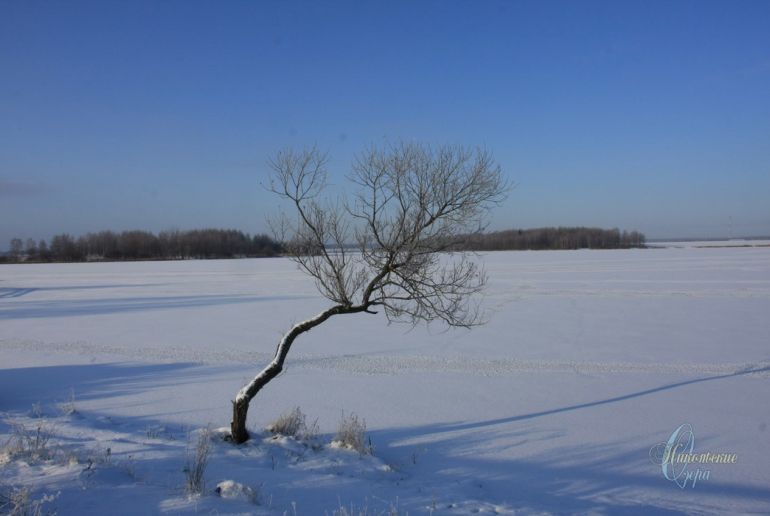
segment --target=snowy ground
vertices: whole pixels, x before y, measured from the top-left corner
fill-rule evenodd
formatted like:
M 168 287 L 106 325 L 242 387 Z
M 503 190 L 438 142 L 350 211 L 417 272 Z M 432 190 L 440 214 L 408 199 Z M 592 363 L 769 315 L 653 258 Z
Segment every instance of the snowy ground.
M 710 248 L 719 247 L 723 248 L 730 247 L 766 247 L 770 246 L 770 240 L 764 239 L 731 239 L 727 240 L 686 241 L 657 241 L 649 242 L 647 246 L 658 248 Z
M 326 307 L 309 280 L 284 259 L 0 266 L 0 447 L 0 497 L 27 487 L 31 502 L 47 497 L 42 510 L 67 514 L 239 513 L 304 515 L 349 514 L 471 514 L 516 513 L 665 514 L 758 513 L 770 511 L 770 248 L 682 247 L 643 250 L 490 253 L 482 257 L 491 280 L 485 302 L 491 322 L 470 332 L 387 326 L 380 316 L 361 314 L 336 317 L 297 340 L 285 372 L 257 397 L 249 418 L 258 438 L 239 448 L 213 438 L 203 496 L 186 496 L 184 463 L 202 428 L 227 426 L 231 397 L 269 356 L 284 329 Z M 685 423 L 693 426 L 695 452 L 737 453 L 736 464 L 689 465 L 692 477 L 682 489 L 650 460 L 650 450 Z M 296 405 L 319 424 L 320 436 L 309 443 L 270 436 L 263 427 Z M 342 413 L 365 417 L 375 456 L 329 446 Z M 251 488 L 254 495 L 226 498 L 213 492 L 226 479 Z M 39 428 L 51 436 L 41 453 L 18 449 L 19 434 L 27 433 L 32 448 Z

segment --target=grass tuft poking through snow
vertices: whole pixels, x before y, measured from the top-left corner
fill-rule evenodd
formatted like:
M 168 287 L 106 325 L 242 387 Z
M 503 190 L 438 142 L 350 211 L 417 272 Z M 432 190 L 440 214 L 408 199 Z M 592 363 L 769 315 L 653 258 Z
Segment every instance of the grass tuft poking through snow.
M 267 430 L 272 433 L 286 436 L 297 437 L 300 432 L 306 425 L 306 417 L 299 407 L 294 407 L 293 409 L 279 416 L 274 422 L 267 426 Z
M 184 470 L 186 477 L 185 489 L 188 494 L 193 495 L 200 495 L 205 489 L 205 481 L 204 476 L 206 468 L 208 464 L 208 460 L 211 449 L 211 432 L 208 428 L 199 433 L 194 450 L 188 450 L 187 462 Z
M 366 432 L 366 423 L 364 419 L 360 419 L 355 413 L 351 413 L 347 416 L 343 413 L 340 420 L 337 434 L 332 443 L 333 446 L 355 450 L 362 455 L 374 455 L 374 449 L 370 439 L 367 441 Z
M 331 513 L 325 512 L 325 516 L 408 516 L 409 512 L 401 512 L 398 507 L 398 499 L 394 502 L 389 502 L 386 508 L 380 508 L 378 509 L 369 507 L 368 499 L 362 506 L 358 507 L 351 503 L 347 506 L 343 505 L 340 500 L 337 508 L 332 511 Z
M 62 415 L 67 416 L 72 416 L 78 413 L 76 408 L 75 401 L 75 395 L 74 388 L 70 388 L 69 396 L 67 400 L 59 405 L 59 409 Z
M 315 440 L 318 436 L 319 430 L 317 420 L 308 425 L 306 416 L 298 406 L 281 415 L 272 423 L 265 428 L 274 435 L 279 435 L 288 437 L 292 437 L 298 440 L 311 441 Z

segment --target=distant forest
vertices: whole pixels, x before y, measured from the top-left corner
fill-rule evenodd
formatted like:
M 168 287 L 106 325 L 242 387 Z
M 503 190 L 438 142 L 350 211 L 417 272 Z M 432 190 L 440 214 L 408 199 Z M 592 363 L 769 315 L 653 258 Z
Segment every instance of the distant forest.
M 186 231 L 164 231 L 156 235 L 150 232 L 138 230 L 118 232 L 106 231 L 91 233 L 76 238 L 68 234 L 55 235 L 49 244 L 43 240 L 13 238 L 11 242 L 10 252 L 0 256 L 0 262 L 62 262 L 239 258 L 279 256 L 282 252 L 281 245 L 267 235 L 260 234 L 252 236 L 237 230 L 227 229 L 201 229 Z M 551 227 L 522 230 L 510 230 L 465 235 L 453 249 L 480 251 L 509 250 L 561 250 L 586 248 L 597 249 L 610 249 L 645 247 L 645 236 L 637 231 L 579 227 Z
M 616 229 L 608 229 L 581 227 L 547 227 L 534 229 L 517 229 L 467 235 L 457 247 L 463 250 L 485 251 L 502 250 L 563 250 L 588 248 L 593 249 L 613 249 L 641 247 L 645 247 L 645 235 L 636 231 L 627 232 Z
M 0 261 L 19 262 L 65 262 L 143 260 L 201 259 L 275 256 L 281 254 L 281 246 L 267 235 L 251 236 L 240 231 L 229 229 L 200 229 L 187 231 L 164 231 L 156 235 L 150 232 L 137 230 L 120 232 L 104 231 L 92 233 L 76 238 L 68 234 L 55 235 L 48 245 L 44 239 L 37 242 L 32 239 L 23 240 L 19 238 L 12 239 L 9 253 L 5 256 L 0 256 Z

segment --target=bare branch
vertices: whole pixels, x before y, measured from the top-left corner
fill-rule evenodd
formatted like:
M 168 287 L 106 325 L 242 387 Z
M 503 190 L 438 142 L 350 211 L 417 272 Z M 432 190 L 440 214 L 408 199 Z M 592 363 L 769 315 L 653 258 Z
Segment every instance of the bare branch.
M 292 257 L 304 271 L 313 277 L 320 292 L 335 303 L 350 307 L 357 301 L 364 307 L 375 301 L 383 306 L 389 320 L 427 321 L 440 320 L 452 326 L 469 326 L 478 323 L 478 311 L 469 306 L 469 299 L 483 288 L 486 277 L 467 259 L 439 261 L 438 255 L 450 251 L 460 235 L 481 228 L 489 208 L 503 200 L 508 189 L 498 166 L 486 150 L 447 145 L 434 150 L 426 146 L 403 143 L 382 149 L 371 147 L 355 159 L 349 179 L 360 188 L 351 201 L 341 208 L 339 203 L 322 203 L 317 199 L 326 183 L 326 157 L 315 148 L 300 152 L 282 151 L 270 162 L 274 172 L 272 191 L 292 202 L 298 218 L 293 225 L 284 222 L 281 227 L 291 226 L 292 238 L 285 243 Z M 351 254 L 349 247 L 355 245 L 358 253 Z

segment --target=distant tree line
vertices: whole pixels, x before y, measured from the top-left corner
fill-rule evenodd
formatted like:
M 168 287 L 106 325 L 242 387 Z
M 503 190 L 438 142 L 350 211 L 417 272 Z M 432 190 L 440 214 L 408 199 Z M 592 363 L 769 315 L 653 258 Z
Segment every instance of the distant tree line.
M 90 233 L 76 238 L 68 234 L 60 234 L 53 237 L 49 245 L 44 239 L 37 242 L 32 239 L 23 240 L 18 237 L 11 240 L 9 253 L 4 257 L 0 256 L 0 260 L 15 262 L 70 262 L 93 261 L 146 260 L 197 259 L 255 257 L 275 256 L 282 252 L 280 244 L 264 234 L 251 236 L 240 231 L 229 229 L 200 229 L 187 231 L 174 230 L 161 232 L 157 235 L 146 231 L 136 230 L 119 232 L 105 231 Z
M 561 250 L 591 248 L 589 249 L 613 249 L 641 247 L 645 247 L 645 235 L 636 231 L 621 231 L 617 229 L 608 229 L 581 227 L 548 227 L 532 229 L 516 229 L 485 233 L 472 234 L 461 237 L 460 242 L 457 247 L 462 250 L 488 251 L 497 250 Z
M 71 262 L 94 261 L 147 260 L 199 259 L 277 256 L 283 252 L 281 245 L 267 235 L 259 234 L 252 236 L 237 230 L 215 229 L 201 229 L 186 231 L 173 230 L 160 232 L 157 236 L 150 232 L 138 230 L 118 232 L 108 231 L 87 234 L 76 238 L 68 234 L 60 234 L 53 237 L 49 245 L 45 240 L 40 240 L 13 238 L 10 243 L 10 251 L 5 255 L 0 255 L 0 262 Z M 561 250 L 586 248 L 599 249 L 645 247 L 645 235 L 636 231 L 580 227 L 550 227 L 533 229 L 516 229 L 485 233 L 479 233 L 461 236 L 454 248 L 458 250 L 490 251 L 495 250 Z

